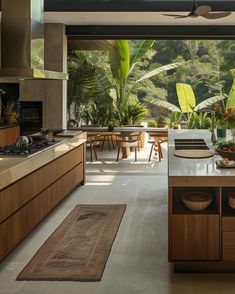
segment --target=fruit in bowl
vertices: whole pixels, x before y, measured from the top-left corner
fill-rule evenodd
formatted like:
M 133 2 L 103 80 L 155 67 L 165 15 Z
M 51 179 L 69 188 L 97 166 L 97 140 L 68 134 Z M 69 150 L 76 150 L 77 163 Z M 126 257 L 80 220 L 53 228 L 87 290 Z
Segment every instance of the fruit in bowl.
M 216 147 L 215 151 L 224 158 L 227 158 L 229 160 L 235 160 L 235 142 L 233 141 L 222 141 L 217 144 L 217 149 Z

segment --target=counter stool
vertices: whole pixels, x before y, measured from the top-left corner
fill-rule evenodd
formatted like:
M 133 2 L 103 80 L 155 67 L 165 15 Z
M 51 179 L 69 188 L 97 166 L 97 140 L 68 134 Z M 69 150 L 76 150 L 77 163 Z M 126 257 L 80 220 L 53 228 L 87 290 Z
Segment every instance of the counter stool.
M 150 162 L 153 150 L 154 150 L 156 155 L 158 152 L 158 155 L 159 162 L 163 159 L 163 155 L 161 145 L 164 142 L 168 140 L 168 133 L 167 131 L 165 132 L 153 132 L 149 133 L 149 138 L 148 143 L 152 144 L 149 156 L 149 160 L 148 161 Z

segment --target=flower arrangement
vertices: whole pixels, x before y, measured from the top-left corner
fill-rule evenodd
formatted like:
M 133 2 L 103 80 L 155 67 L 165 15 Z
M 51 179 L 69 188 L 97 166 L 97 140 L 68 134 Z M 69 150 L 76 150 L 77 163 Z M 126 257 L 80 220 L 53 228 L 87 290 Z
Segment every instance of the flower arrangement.
M 225 120 L 224 115 L 227 112 L 226 107 L 224 104 L 225 103 L 215 103 L 214 106 L 213 110 L 215 114 L 215 124 L 218 129 L 224 129 L 228 128 L 228 122 Z
M 228 108 L 223 114 L 223 118 L 225 122 L 226 123 L 228 128 L 233 129 L 235 128 L 235 109 L 233 108 Z

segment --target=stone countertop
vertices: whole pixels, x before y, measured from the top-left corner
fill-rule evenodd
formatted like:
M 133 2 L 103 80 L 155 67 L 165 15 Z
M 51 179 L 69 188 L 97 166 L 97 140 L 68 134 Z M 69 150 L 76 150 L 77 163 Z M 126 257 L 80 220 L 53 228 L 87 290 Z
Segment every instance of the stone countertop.
M 39 168 L 43 166 L 66 153 L 82 144 L 86 141 L 86 134 L 85 132 L 71 138 L 60 138 L 61 143 L 55 145 L 50 148 L 32 156 L 26 157 L 28 156 L 14 156 L 16 155 L 8 156 L 0 156 L 0 190 L 23 177 L 31 173 Z M 58 138 L 55 139 L 58 140 Z
M 235 168 L 217 168 L 215 161 L 221 159 L 221 156 L 215 154 L 213 157 L 200 159 L 192 159 L 182 158 L 174 156 L 175 148 L 174 143 L 174 139 L 186 139 L 184 138 L 193 139 L 204 139 L 210 149 L 210 150 L 214 152 L 215 146 L 212 145 L 210 140 L 211 134 L 208 130 L 196 130 L 189 129 L 185 130 L 169 130 L 169 135 L 168 139 L 169 141 L 168 145 L 169 149 L 168 157 L 169 161 L 168 165 L 169 169 L 169 177 L 176 177 L 180 176 L 189 178 L 190 177 L 235 177 Z M 228 135 L 227 140 L 231 139 L 230 134 Z

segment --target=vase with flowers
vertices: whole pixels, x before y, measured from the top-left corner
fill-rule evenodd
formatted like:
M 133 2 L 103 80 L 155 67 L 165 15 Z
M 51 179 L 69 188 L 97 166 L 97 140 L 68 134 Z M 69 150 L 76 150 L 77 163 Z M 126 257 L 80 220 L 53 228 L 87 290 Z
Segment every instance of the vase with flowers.
M 215 120 L 216 130 L 217 137 L 218 139 L 222 139 L 226 138 L 226 130 L 228 127 L 228 123 L 224 118 L 224 114 L 227 112 L 225 104 L 224 105 L 223 101 L 221 102 L 219 104 L 219 102 L 214 105 Z
M 231 132 L 233 139 L 231 140 L 235 141 L 235 109 L 233 108 L 229 108 L 224 112 L 223 116 L 224 120 L 226 123 L 229 129 L 230 127 L 231 131 Z

